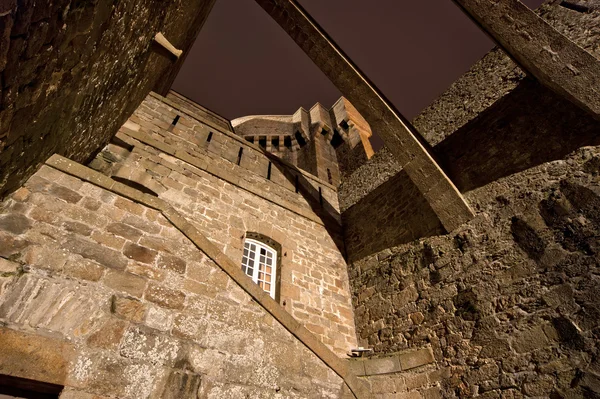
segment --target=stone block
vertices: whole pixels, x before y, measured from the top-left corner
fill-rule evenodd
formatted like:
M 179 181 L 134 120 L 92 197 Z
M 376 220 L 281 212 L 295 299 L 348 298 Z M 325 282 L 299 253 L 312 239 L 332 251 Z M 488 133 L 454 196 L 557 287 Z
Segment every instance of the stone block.
M 68 260 L 69 254 L 65 251 L 55 248 L 43 246 L 30 246 L 28 249 L 23 259 L 29 265 L 48 270 L 53 270 L 58 272 L 62 272 L 64 267 Z
M 526 331 L 521 332 L 518 336 L 514 338 L 512 342 L 512 346 L 515 351 L 519 353 L 523 353 L 530 352 L 536 349 L 544 347 L 548 345 L 549 341 L 544 331 L 542 326 L 536 326 L 531 329 Z
M 416 351 L 402 354 L 398 356 L 402 370 L 407 370 L 429 364 L 433 363 L 435 360 L 432 349 L 428 348 Z
M 123 292 L 136 297 L 141 297 L 146 286 L 146 279 L 143 278 L 130 273 L 112 270 L 108 270 L 102 281 L 105 285 L 117 291 Z
M 0 230 L 3 230 L 13 234 L 19 235 L 25 233 L 31 226 L 31 222 L 28 218 L 23 215 L 17 214 L 4 214 L 0 216 Z
M 30 242 L 25 239 L 21 238 L 16 238 L 4 233 L 0 231 L 0 256 L 7 257 L 13 256 L 17 254 L 25 248 L 30 245 Z
M 139 230 L 126 224 L 122 223 L 113 223 L 108 225 L 106 229 L 109 232 L 129 240 L 135 242 L 141 237 L 143 233 Z
M 145 207 L 130 200 L 118 196 L 115 200 L 114 205 L 118 208 L 126 211 L 135 215 L 140 216 L 144 213 Z
M 171 337 L 159 333 L 159 332 L 143 326 L 131 326 L 125 333 L 120 348 L 120 355 L 124 357 L 149 362 L 155 365 L 160 365 L 173 366 L 178 356 L 180 350 L 180 346 L 179 342 Z
M 148 398 L 157 382 L 162 378 L 163 372 L 161 368 L 155 367 L 146 362 L 138 361 L 117 356 L 110 352 L 105 351 L 96 353 L 80 352 L 78 357 L 73 367 L 73 372 L 69 377 L 68 385 L 93 392 L 97 395 L 102 395 L 114 398 L 127 399 Z
M 2 374 L 56 384 L 64 385 L 69 370 L 69 363 L 73 360 L 75 351 L 73 346 L 67 342 L 38 335 L 24 333 L 0 327 L 0 373 Z
M 158 269 L 153 266 L 136 262 L 131 262 L 127 267 L 126 271 L 145 278 L 158 281 L 164 281 L 167 275 L 167 273 L 163 270 Z
M 72 252 L 80 255 L 84 257 L 95 261 L 109 268 L 120 270 L 124 270 L 127 265 L 127 260 L 121 253 L 92 242 L 76 237 L 72 237 L 64 244 L 64 248 Z
M 424 387 L 424 386 L 428 385 L 428 378 L 427 374 L 423 373 L 408 373 L 404 375 L 404 380 L 405 388 L 409 391 Z
M 158 257 L 157 264 L 158 267 L 173 271 L 181 274 L 185 273 L 186 269 L 186 262 L 182 259 L 178 257 L 166 254 L 162 254 Z
M 156 304 L 166 308 L 179 310 L 183 309 L 185 300 L 185 295 L 183 292 L 167 288 L 151 282 L 145 292 L 145 299 Z
M 123 252 L 125 256 L 138 262 L 151 264 L 156 260 L 157 252 L 148 248 L 139 245 L 128 243 L 125 247 Z
M 422 392 L 423 399 L 442 399 L 443 397 L 440 388 L 436 387 L 432 387 L 422 391 L 421 394 Z
M 348 359 L 347 362 L 348 371 L 353 374 L 357 376 L 362 376 L 366 375 L 365 368 L 365 361 L 360 359 Z
M 0 277 L 2 276 L 6 276 L 13 275 L 17 273 L 21 267 L 20 263 L 13 262 L 9 260 L 4 258 L 0 258 Z
M 62 186 L 56 185 L 52 185 L 48 191 L 54 196 L 63 200 L 68 203 L 75 204 L 81 200 L 82 196 L 76 192 L 68 188 Z
M 118 316 L 122 317 L 122 318 L 136 322 L 141 322 L 144 318 L 146 310 L 146 306 L 140 301 L 134 298 L 119 296 L 116 295 L 111 298 L 111 312 Z
M 86 343 L 92 347 L 112 350 L 117 349 L 128 325 L 128 322 L 110 317 L 101 328 L 89 336 Z
M 375 375 L 393 373 L 401 371 L 401 367 L 400 362 L 398 357 L 392 356 L 393 357 L 375 358 L 369 359 L 364 361 L 365 371 L 366 375 Z
M 166 331 L 170 330 L 173 323 L 173 312 L 170 310 L 162 308 L 158 306 L 150 305 L 146 313 L 145 324 L 149 327 L 161 331 Z
M 85 224 L 77 222 L 71 221 L 65 221 L 62 226 L 66 230 L 70 232 L 85 236 L 90 236 L 92 233 L 92 228 Z
M 192 398 L 198 397 L 198 393 L 201 383 L 201 375 L 189 373 L 177 370 L 172 370 L 169 374 L 166 382 L 160 394 L 156 398 L 167 399 Z
M 103 275 L 106 269 L 97 263 L 83 258 L 77 259 L 69 259 L 64 266 L 63 269 L 64 274 L 79 279 L 93 281 L 98 281 Z

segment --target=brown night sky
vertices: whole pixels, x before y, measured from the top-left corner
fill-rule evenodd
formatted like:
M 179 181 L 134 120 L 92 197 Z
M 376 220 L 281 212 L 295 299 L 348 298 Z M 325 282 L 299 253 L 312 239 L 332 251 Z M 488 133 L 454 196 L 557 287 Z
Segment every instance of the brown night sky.
M 428 105 L 477 60 L 493 47 L 493 43 L 449 0 L 299 0 L 302 4 L 338 44 L 407 118 L 411 119 Z M 277 24 L 253 0 L 218 0 L 174 84 L 173 89 L 220 114 L 231 119 L 241 116 L 259 114 L 291 114 L 301 106 L 308 109 L 318 101 L 329 108 L 341 94 Z M 529 7 L 537 7 L 543 0 L 524 0 Z

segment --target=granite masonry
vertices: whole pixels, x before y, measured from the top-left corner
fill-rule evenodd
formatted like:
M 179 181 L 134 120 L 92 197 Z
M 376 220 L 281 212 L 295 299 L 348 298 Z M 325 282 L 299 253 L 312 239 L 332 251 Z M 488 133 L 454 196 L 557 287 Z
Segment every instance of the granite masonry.
M 402 169 L 385 148 L 340 185 L 340 205 L 347 235 L 357 243 L 348 255 L 359 344 L 375 349 L 374 359 L 385 359 L 395 352 L 431 345 L 437 364 L 414 377 L 379 376 L 387 394 L 418 385 L 423 397 L 556 398 L 594 398 L 600 396 L 599 331 L 600 321 L 598 236 L 600 231 L 599 122 L 591 115 L 527 75 L 498 48 L 487 55 L 413 122 L 433 148 L 434 153 L 477 214 L 473 220 L 447 235 L 436 234 L 434 225 L 426 229 L 428 218 L 422 216 L 412 225 L 424 230 L 408 230 L 410 212 L 424 212 L 428 207 L 415 201 L 388 208 L 405 183 Z M 599 57 L 597 28 L 600 15 L 597 9 L 574 9 L 564 2 L 548 2 L 536 12 L 553 27 L 594 56 Z M 384 222 L 374 226 L 361 226 L 359 215 L 368 211 L 366 205 L 386 195 L 390 197 L 370 217 Z M 405 239 L 388 231 L 409 231 Z M 437 384 L 442 389 L 433 396 L 429 390 Z M 406 217 L 395 218 L 403 209 Z
M 549 1 L 533 13 L 516 0 L 456 1 L 502 45 L 480 60 L 412 123 L 405 121 L 294 0 L 257 0 L 345 93 L 330 109 L 320 105 L 285 116 L 249 116 L 230 121 L 167 88 L 214 2 L 210 1 L 32 2 L 0 2 L 0 64 L 2 93 L 0 135 L 0 339 L 0 395 L 70 399 L 147 398 L 375 398 L 379 399 L 496 398 L 600 398 L 600 122 L 596 113 L 596 71 L 600 57 L 599 8 L 596 1 Z M 252 275 L 248 242 L 272 252 L 271 267 Z M 159 31 L 185 54 L 179 60 L 152 41 Z M 382 135 L 388 146 L 374 155 L 368 140 L 373 131 Z M 119 43 L 125 50 L 117 63 L 109 50 Z M 81 50 L 71 59 L 66 50 Z

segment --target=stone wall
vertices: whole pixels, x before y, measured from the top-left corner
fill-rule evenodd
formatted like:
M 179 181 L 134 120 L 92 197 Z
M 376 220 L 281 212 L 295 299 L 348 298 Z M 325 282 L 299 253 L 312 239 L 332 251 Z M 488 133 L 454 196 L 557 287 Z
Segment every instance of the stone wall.
M 600 148 L 588 147 L 576 152 L 563 161 L 555 161 L 497 181 L 467 194 L 467 199 L 478 208 L 477 218 L 449 235 L 430 238 L 385 250 L 350 265 L 359 340 L 379 353 L 388 353 L 407 348 L 432 344 L 439 365 L 452 367 L 451 376 L 444 381 L 445 397 L 468 397 L 485 394 L 489 397 L 593 397 L 599 393 L 598 330 L 600 323 L 598 251 L 600 191 L 598 183 Z
M 340 224 L 328 211 L 337 212 L 336 192 L 333 188 L 301 173 L 303 189 L 296 193 L 294 187 L 275 166 L 271 167 L 271 180 L 267 179 L 267 156 L 241 138 L 213 129 L 187 114 L 181 116 L 176 126 L 171 128 L 170 123 L 180 111 L 166 103 L 157 96 L 153 95 L 148 97 L 117 136 L 135 147 L 127 148 L 110 143 L 89 166 L 111 176 L 132 180 L 149 188 L 185 215 L 192 223 L 230 258 L 241 265 L 244 237 L 249 232 L 258 233 L 271 238 L 281 245 L 281 275 L 279 303 L 337 354 L 343 355 L 356 345 L 346 263 L 341 252 L 343 247 Z M 244 148 L 242 159 L 237 166 L 240 145 Z M 323 198 L 323 207 L 318 200 L 319 187 Z M 207 141 L 208 134 L 212 132 L 211 140 Z M 165 145 L 178 151 L 169 151 Z
M 519 67 L 502 51 L 495 49 L 485 56 L 414 120 L 414 125 L 433 148 L 433 152 L 442 168 L 463 193 L 485 185 L 498 179 L 552 161 L 561 159 L 582 146 L 599 145 L 600 139 L 597 132 L 600 128 L 600 123 L 578 107 L 532 79 L 526 77 Z M 600 10 L 584 13 L 565 8 L 557 2 L 549 2 L 536 10 L 542 17 L 559 31 L 594 55 L 600 58 L 600 36 L 595 28 L 600 22 Z M 401 170 L 400 166 L 386 148 L 345 179 L 339 189 L 340 202 L 343 213 Z M 362 218 L 355 221 L 346 218 L 346 225 L 361 224 Z M 377 245 L 366 241 L 363 245 Z
M 597 121 L 525 76 L 501 51 L 493 50 L 415 120 L 415 125 L 433 146 L 477 214 L 475 219 L 447 235 L 425 238 L 386 248 L 349 265 L 359 343 L 374 348 L 378 356 L 410 348 L 432 345 L 439 370 L 444 370 L 444 377 L 434 384 L 441 388 L 443 397 L 538 397 L 565 398 L 600 396 L 599 331 L 600 319 L 598 251 L 600 192 L 600 153 Z M 538 12 L 557 29 L 598 57 L 598 11 L 583 14 L 560 6 L 556 3 L 543 5 Z M 351 177 L 353 183 L 339 189 L 348 194 L 357 186 L 357 193 L 340 198 L 341 209 L 357 203 L 385 181 L 374 174 L 394 161 L 376 156 Z
M 412 241 L 417 238 L 441 234 L 444 230 L 435 214 L 417 188 L 405 173 L 399 173 L 374 190 L 350 208 L 343 213 L 344 235 L 348 262 L 352 262 L 377 253 L 384 249 Z
M 33 0 L 18 1 L 10 0 L 0 4 L 0 69 L 2 75 L 0 113 L 0 198 L 20 185 L 39 165 L 53 153 L 59 153 L 80 161 L 86 160 L 112 136 L 153 87 L 161 91 L 171 83 L 180 64 L 156 50 L 152 43 L 156 33 L 161 32 L 177 47 L 187 51 L 213 5 L 214 0 L 183 0 L 175 2 L 144 0 L 73 2 L 62 0 L 45 1 Z
M 66 386 L 60 398 L 196 398 L 342 397 L 342 380 L 256 302 L 159 212 L 44 165 L 25 185 L 10 196 L 0 206 L 0 373 Z

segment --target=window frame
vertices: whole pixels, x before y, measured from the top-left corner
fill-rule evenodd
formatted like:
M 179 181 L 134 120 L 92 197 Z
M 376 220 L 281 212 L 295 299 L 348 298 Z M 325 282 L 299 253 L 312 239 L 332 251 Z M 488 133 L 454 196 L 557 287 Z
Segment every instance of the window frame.
M 264 291 L 270 295 L 273 299 L 277 300 L 279 276 L 278 270 L 279 260 L 279 252 L 274 248 L 264 242 L 258 240 L 253 238 L 247 237 L 244 241 L 244 245 L 241 266 L 242 270 L 247 276 L 251 278 L 253 282 L 260 286 L 261 281 L 267 283 L 263 280 L 260 280 L 259 275 L 261 273 L 260 264 L 261 249 L 264 249 L 266 253 L 271 254 L 272 265 L 264 264 L 271 267 L 270 289 L 268 291 L 261 287 Z M 252 244 L 256 246 L 256 250 L 253 258 L 250 258 L 250 249 L 247 255 L 244 254 L 246 250 L 246 244 Z M 249 265 L 244 263 L 244 258 L 251 259 L 253 260 L 252 275 L 248 274 Z M 262 273 L 267 273 L 265 269 Z

